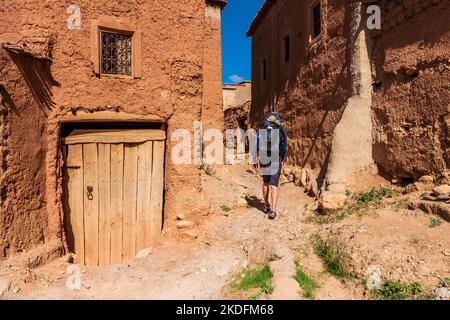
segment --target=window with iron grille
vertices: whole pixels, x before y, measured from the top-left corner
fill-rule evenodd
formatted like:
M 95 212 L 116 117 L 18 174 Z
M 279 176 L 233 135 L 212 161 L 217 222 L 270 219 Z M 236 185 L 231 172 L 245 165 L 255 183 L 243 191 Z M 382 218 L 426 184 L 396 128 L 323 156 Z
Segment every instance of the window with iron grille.
M 105 31 L 100 31 L 100 56 L 101 74 L 108 74 L 132 76 L 132 35 L 130 34 L 109 32 Z

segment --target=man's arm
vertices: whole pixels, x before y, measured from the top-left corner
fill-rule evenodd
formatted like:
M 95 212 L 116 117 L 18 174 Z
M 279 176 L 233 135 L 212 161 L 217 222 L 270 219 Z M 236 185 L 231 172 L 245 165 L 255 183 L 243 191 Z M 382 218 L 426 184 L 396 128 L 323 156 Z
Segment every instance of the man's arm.
M 253 145 L 250 146 L 250 157 L 251 163 L 255 171 L 258 167 L 258 159 L 259 141 L 259 131 L 256 131 L 256 135 L 254 139 L 249 139 L 251 140 Z
M 281 144 L 280 151 L 280 157 L 281 161 L 283 161 L 285 157 L 287 150 L 287 143 L 288 139 L 286 131 L 284 127 L 282 127 L 282 128 L 280 131 L 281 135 L 280 139 Z

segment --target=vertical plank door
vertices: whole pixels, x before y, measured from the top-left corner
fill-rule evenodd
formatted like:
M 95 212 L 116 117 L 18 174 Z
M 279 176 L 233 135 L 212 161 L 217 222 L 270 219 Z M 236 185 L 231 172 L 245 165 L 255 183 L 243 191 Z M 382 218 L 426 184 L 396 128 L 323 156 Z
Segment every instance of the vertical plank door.
M 162 229 L 162 221 L 164 182 L 164 145 L 165 133 L 160 130 L 76 130 L 63 140 L 66 145 L 63 149 L 66 155 L 65 216 L 65 227 L 69 246 L 77 255 L 79 263 L 91 266 L 116 264 L 134 257 L 138 251 L 154 245 Z
M 99 171 L 99 265 L 103 266 L 111 264 L 111 189 L 111 144 L 98 143 L 98 149 L 99 159 L 98 163 Z
M 83 178 L 84 186 L 83 190 L 84 194 L 84 219 L 85 241 L 85 260 L 87 265 L 96 266 L 98 265 L 98 224 L 99 220 L 98 213 L 99 196 L 98 181 L 98 159 L 97 144 L 93 143 L 91 144 L 83 144 L 83 170 L 84 176 Z
M 68 194 L 66 195 L 67 207 L 68 213 L 66 211 L 68 228 L 65 231 L 73 236 L 73 242 L 72 244 L 74 253 L 76 253 L 78 263 L 85 264 L 84 230 L 83 189 L 83 166 L 82 145 L 78 144 L 67 146 L 67 157 L 66 161 L 67 179 L 67 190 Z
M 153 143 L 151 140 L 138 145 L 138 166 L 137 211 L 137 215 L 136 252 L 148 247 L 151 245 L 150 238 L 150 212 L 151 190 L 151 177 L 152 165 Z
M 114 264 L 122 262 L 122 253 L 123 231 L 122 216 L 123 218 L 123 192 L 124 150 L 124 144 L 112 144 L 111 147 L 111 263 Z
M 163 201 L 164 179 L 164 141 L 153 141 L 153 159 L 152 163 L 151 184 L 151 203 L 149 215 L 150 215 L 150 239 L 152 246 L 161 233 L 162 227 L 162 217 Z
M 124 149 L 124 156 L 123 201 L 123 250 L 122 254 L 123 260 L 134 258 L 136 254 L 136 222 L 137 190 L 138 147 L 137 144 L 125 144 Z

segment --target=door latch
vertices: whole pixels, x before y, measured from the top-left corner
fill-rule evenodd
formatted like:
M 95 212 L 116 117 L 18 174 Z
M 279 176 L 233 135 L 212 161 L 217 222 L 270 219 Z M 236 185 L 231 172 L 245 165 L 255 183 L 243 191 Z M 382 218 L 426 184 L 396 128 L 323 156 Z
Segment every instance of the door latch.
M 93 200 L 93 187 L 91 186 L 87 186 L 87 196 L 88 200 Z

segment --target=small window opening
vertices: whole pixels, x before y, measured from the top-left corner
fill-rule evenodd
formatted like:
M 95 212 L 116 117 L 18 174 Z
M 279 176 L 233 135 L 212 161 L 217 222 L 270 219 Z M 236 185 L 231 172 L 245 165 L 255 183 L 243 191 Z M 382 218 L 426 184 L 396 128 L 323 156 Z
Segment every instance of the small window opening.
M 320 35 L 321 31 L 321 6 L 320 1 L 312 8 L 313 26 L 313 31 L 312 36 L 313 34 L 313 39 Z
M 266 81 L 267 79 L 267 64 L 266 59 L 263 59 L 262 62 L 262 75 L 263 81 Z
M 290 40 L 289 36 L 286 36 L 284 39 L 284 57 L 285 63 L 288 63 L 290 59 Z

